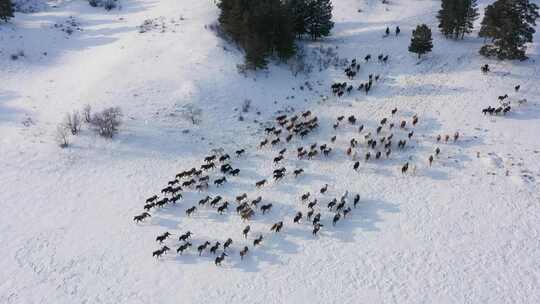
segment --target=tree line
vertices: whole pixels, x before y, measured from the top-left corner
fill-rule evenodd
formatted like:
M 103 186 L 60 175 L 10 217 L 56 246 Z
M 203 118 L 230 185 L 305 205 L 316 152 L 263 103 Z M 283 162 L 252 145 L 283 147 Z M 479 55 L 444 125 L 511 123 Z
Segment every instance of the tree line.
M 526 44 L 532 42 L 536 24 L 536 20 L 539 16 L 537 5 L 527 0 L 497 0 L 485 8 L 485 14 L 480 26 L 479 37 L 485 38 L 486 44 L 480 48 L 480 54 L 489 57 L 495 57 L 499 59 L 522 60 L 526 59 Z M 466 34 L 470 34 L 474 27 L 474 22 L 479 18 L 477 0 L 442 0 L 440 9 L 437 15 L 439 29 L 445 37 L 455 39 L 463 39 Z M 427 25 L 423 24 L 414 29 L 409 50 L 420 55 L 430 52 L 433 46 L 431 31 Z
M 315 40 L 329 35 L 334 25 L 332 21 L 332 4 L 330 0 L 219 0 L 218 5 L 221 11 L 218 19 L 220 27 L 245 53 L 245 67 L 249 69 L 265 68 L 270 57 L 286 60 L 296 53 L 296 39 L 307 37 Z M 481 55 L 503 59 L 526 59 L 526 44 L 532 42 L 536 24 L 536 20 L 539 16 L 537 5 L 527 0 L 497 0 L 486 7 L 479 34 L 487 43 L 479 49 Z M 472 33 L 474 22 L 479 18 L 477 0 L 442 0 L 440 9 L 437 15 L 440 31 L 446 38 L 463 39 L 465 35 Z M 431 29 L 423 23 L 414 30 L 409 50 L 420 55 L 430 52 L 433 46 Z M 11 0 L 0 0 L 0 21 L 8 21 L 13 15 L 13 6 Z
M 13 9 L 12 5 L 11 0 L 0 0 L 0 21 L 8 22 L 9 18 L 13 17 Z
M 218 20 L 221 29 L 239 46 L 245 51 L 245 66 L 249 69 L 265 68 L 270 57 L 276 57 L 284 61 L 296 53 L 296 39 L 308 37 L 314 40 L 329 35 L 334 24 L 332 20 L 332 5 L 330 0 L 222 0 L 217 4 L 221 11 Z

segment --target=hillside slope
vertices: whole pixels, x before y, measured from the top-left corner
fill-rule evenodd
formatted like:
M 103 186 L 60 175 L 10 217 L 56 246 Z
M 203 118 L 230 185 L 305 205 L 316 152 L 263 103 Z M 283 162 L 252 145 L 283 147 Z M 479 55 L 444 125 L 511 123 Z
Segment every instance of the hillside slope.
M 366 54 L 389 54 L 389 63 L 363 62 L 356 84 L 367 79 L 370 72 L 382 76 L 368 95 L 357 91 L 340 99 L 331 95 L 330 84 L 346 80 L 342 67 L 317 70 L 309 76 L 293 76 L 284 65 L 272 66 L 269 71 L 245 76 L 238 74 L 235 66 L 243 61 L 241 53 L 204 26 L 214 23 L 219 12 L 212 1 L 125 0 L 122 9 L 106 12 L 75 0 L 36 14 L 17 14 L 12 24 L 0 25 L 0 227 L 0 269 L 0 303 L 502 303 L 540 303 L 540 175 L 539 40 L 528 48 L 529 61 L 521 62 L 498 62 L 479 57 L 478 50 L 483 41 L 473 36 L 461 41 L 444 40 L 436 31 L 435 13 L 440 2 L 427 0 L 393 0 L 388 6 L 377 1 L 335 0 L 333 37 L 317 43 L 305 42 L 308 55 L 322 47 L 337 47 L 338 57 L 362 60 Z M 266 215 L 256 214 L 248 240 L 242 237 L 243 222 L 232 208 L 222 216 L 209 207 L 202 207 L 190 218 L 184 212 L 207 194 L 186 190 L 182 202 L 152 212 L 152 219 L 136 225 L 132 216 L 141 213 L 146 198 L 160 191 L 178 172 L 196 166 L 216 147 L 231 153 L 245 147 L 246 155 L 230 162 L 242 172 L 220 188 L 212 186 L 210 194 L 232 200 L 245 191 L 250 199 L 260 196 L 275 207 Z M 418 126 L 395 130 L 396 142 L 412 130 L 416 133 L 404 151 L 395 149 L 388 159 L 362 161 L 357 174 L 345 152 L 351 138 L 364 139 L 357 131 L 359 123 L 372 133 L 384 116 L 396 124 L 416 114 L 420 117 Z M 68 149 L 60 149 L 54 141 L 54 131 L 67 112 L 81 109 L 87 103 L 97 110 L 109 106 L 121 106 L 125 122 L 115 140 L 101 139 L 85 128 Z M 268 122 L 274 119 L 278 110 L 292 109 L 296 112 L 309 109 L 320 120 L 320 128 L 307 138 L 272 148 L 256 149 Z M 192 230 L 194 247 L 206 241 L 223 241 L 230 237 L 235 241 L 222 267 L 216 267 L 211 253 L 198 257 L 195 247 L 183 255 L 176 255 L 178 235 Z M 291 223 L 296 210 L 307 210 L 298 197 L 308 191 L 318 199 L 325 226 L 314 238 L 309 222 Z M 427 23 L 434 31 L 434 51 L 420 61 L 407 51 L 411 30 L 419 23 Z M 348 218 L 333 226 L 325 204 L 346 192 L 361 195 L 361 202 Z M 258 190 L 254 181 L 271 177 L 273 157 L 285 146 L 288 150 L 283 164 L 289 172 L 302 167 L 306 173 L 295 179 L 291 174 Z M 297 161 L 295 147 L 316 142 L 329 144 L 335 149 L 329 157 Z M 506 116 L 483 116 L 480 109 L 497 104 L 497 96 L 508 93 L 514 109 Z M 175 235 L 166 244 L 174 250 L 158 260 L 150 254 L 159 247 L 154 238 L 167 230 Z M 203 109 L 201 125 L 193 126 L 180 113 L 187 103 Z M 355 115 L 359 121 L 355 127 L 344 123 L 335 131 L 331 126 L 339 115 Z M 436 135 L 454 134 L 457 130 L 461 136 L 457 142 L 437 143 Z M 153 18 L 160 26 L 142 34 L 137 26 Z M 382 38 L 385 27 L 401 26 L 401 36 Z M 282 234 L 271 234 L 268 227 L 280 220 L 286 221 Z M 252 241 L 261 232 L 265 237 L 261 248 L 252 248 Z M 438 146 L 442 153 L 429 168 L 427 160 Z M 240 109 L 245 99 L 251 100 L 251 111 L 243 114 Z M 237 252 L 248 244 L 250 254 L 242 261 Z M 399 170 L 408 160 L 412 172 L 403 176 Z M 489 62 L 492 72 L 482 76 L 480 66 Z M 21 49 L 25 54 L 16 61 L 9 58 Z M 329 184 L 328 194 L 318 193 L 323 184 Z M 516 100 L 526 98 L 528 103 L 516 106 Z M 73 35 L 60 30 L 72 26 Z M 490 1 L 481 1 L 481 10 Z

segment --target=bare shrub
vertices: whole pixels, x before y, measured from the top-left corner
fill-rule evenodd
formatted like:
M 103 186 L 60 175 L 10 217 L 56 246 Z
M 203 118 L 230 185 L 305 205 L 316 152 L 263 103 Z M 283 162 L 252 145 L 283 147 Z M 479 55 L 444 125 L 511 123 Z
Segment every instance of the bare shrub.
M 181 109 L 181 114 L 184 119 L 189 120 L 193 125 L 197 125 L 202 122 L 201 116 L 202 118 L 202 110 L 194 105 L 194 104 L 190 103 L 183 106 L 182 111 Z
M 242 104 L 242 112 L 245 113 L 249 112 L 249 111 L 251 107 L 252 100 L 250 99 L 245 99 Z
M 83 111 L 84 120 L 86 123 L 90 123 L 91 121 L 92 116 L 91 115 L 91 106 L 88 104 L 84 106 Z
M 58 144 L 60 148 L 65 148 L 69 146 L 70 132 L 69 128 L 64 124 L 59 124 L 57 127 L 55 135 L 55 139 Z
M 81 126 L 81 119 L 80 115 L 78 111 L 74 111 L 73 113 L 67 113 L 64 122 L 65 127 L 69 129 L 71 131 L 72 135 L 76 135 L 80 132 Z
M 94 114 L 91 119 L 90 124 L 95 130 L 97 134 L 103 137 L 112 138 L 118 131 L 118 129 L 121 124 L 122 115 L 120 107 L 111 107 L 105 109 L 100 112 Z
M 90 6 L 95 7 L 103 7 L 107 10 L 111 10 L 117 7 L 117 0 L 88 0 Z
M 305 47 L 298 46 L 298 48 L 296 54 L 287 60 L 287 64 L 292 73 L 295 77 L 300 73 L 306 75 L 311 73 L 313 69 L 313 65 L 309 63 L 307 63 L 308 60 L 306 52 L 304 48 Z

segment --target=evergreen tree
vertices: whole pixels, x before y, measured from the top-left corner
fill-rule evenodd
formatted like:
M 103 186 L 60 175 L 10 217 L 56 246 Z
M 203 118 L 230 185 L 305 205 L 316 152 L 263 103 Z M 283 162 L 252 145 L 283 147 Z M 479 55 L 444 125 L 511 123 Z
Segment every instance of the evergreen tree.
M 334 25 L 332 21 L 332 4 L 330 0 L 307 0 L 308 14 L 306 20 L 306 33 L 314 40 L 324 36 L 328 36 L 330 32 Z
M 239 46 L 245 51 L 246 67 L 254 69 L 266 67 L 268 56 L 276 56 L 283 60 L 288 59 L 296 53 L 295 36 L 309 35 L 313 40 L 329 35 L 334 24 L 331 20 L 332 16 L 332 6 L 330 0 L 220 0 L 218 6 L 221 11 L 218 19 L 221 29 Z
M 253 70 L 258 69 L 265 68 L 267 64 L 268 50 L 263 41 L 258 37 L 254 34 L 250 34 L 248 38 L 245 43 L 245 62 L 247 68 Z
M 449 38 L 451 37 L 455 39 L 459 38 L 463 39 L 464 35 L 472 32 L 474 22 L 478 17 L 477 0 L 442 0 L 441 5 L 441 9 L 438 13 L 437 17 L 439 20 L 439 27 L 442 34 Z
M 528 0 L 498 0 L 486 7 L 485 14 L 479 34 L 479 37 L 490 38 L 492 43 L 483 46 L 480 50 L 480 54 L 487 56 L 496 56 L 500 59 L 518 59 L 523 60 L 527 58 L 525 55 L 526 49 L 525 44 L 533 41 L 533 35 L 535 32 L 536 20 L 539 16 L 538 11 L 538 6 Z
M 296 36 L 295 30 L 295 26 L 293 22 L 294 19 L 292 13 L 286 5 L 278 5 L 275 11 L 274 24 L 274 29 L 272 39 L 272 45 L 274 46 L 274 50 L 280 59 L 285 60 L 293 56 L 296 52 L 295 36 Z
M 456 5 L 457 1 L 449 0 L 441 0 L 441 8 L 438 13 L 437 18 L 439 21 L 439 27 L 442 34 L 446 37 L 451 37 L 454 33 L 456 27 L 455 22 Z
M 409 51 L 418 54 L 419 59 L 421 55 L 431 51 L 433 47 L 432 40 L 432 36 L 431 29 L 427 25 L 423 24 L 417 26 L 415 30 L 413 30 L 412 38 L 411 39 L 411 43 L 409 47 Z
M 293 20 L 291 15 L 289 6 L 280 0 L 223 0 L 217 5 L 221 10 L 219 21 L 221 27 L 245 52 L 246 67 L 252 69 L 265 68 L 268 56 L 276 55 L 281 59 L 287 59 L 295 53 L 295 34 Z
M 221 10 L 218 20 L 221 27 L 236 43 L 241 44 L 242 38 L 246 32 L 244 26 L 245 20 L 245 13 L 249 10 L 247 6 L 242 1 L 236 0 L 221 0 L 218 5 Z
M 13 12 L 11 0 L 0 0 L 0 21 L 2 21 L 2 20 L 7 22 L 9 18 L 13 17 Z
M 458 34 L 460 34 L 462 40 L 465 34 L 470 34 L 474 27 L 474 23 L 476 19 L 478 19 L 479 14 L 476 0 L 464 0 L 460 3 L 462 3 L 461 10 L 459 15 L 462 16 L 459 20 L 458 25 Z
M 290 13 L 293 19 L 294 31 L 298 37 L 305 35 L 307 31 L 306 26 L 307 28 L 307 22 L 309 14 L 307 0 L 289 0 L 287 5 L 288 5 Z

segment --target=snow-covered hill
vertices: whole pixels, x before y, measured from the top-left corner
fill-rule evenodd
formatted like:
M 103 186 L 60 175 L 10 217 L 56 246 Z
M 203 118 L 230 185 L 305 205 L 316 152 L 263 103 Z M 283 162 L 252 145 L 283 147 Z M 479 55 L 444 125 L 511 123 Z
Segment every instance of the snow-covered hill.
M 310 76 L 293 76 L 285 66 L 272 66 L 267 73 L 244 76 L 237 73 L 236 65 L 243 60 L 239 51 L 216 36 L 207 26 L 215 22 L 218 11 L 212 0 L 122 1 L 122 9 L 107 12 L 81 1 L 63 2 L 40 13 L 17 14 L 10 24 L 0 24 L 0 249 L 0 303 L 540 303 L 540 108 L 539 35 L 528 49 L 529 61 L 503 62 L 488 60 L 477 54 L 483 41 L 474 35 L 462 41 L 444 40 L 436 31 L 435 13 L 441 2 L 429 0 L 393 0 L 386 6 L 379 1 L 335 0 L 333 36 L 321 42 L 305 44 L 309 55 L 320 46 L 337 48 L 338 57 L 362 60 L 366 54 L 389 54 L 389 63 L 363 62 L 357 82 L 366 81 L 370 73 L 381 75 L 369 95 L 356 91 L 340 99 L 331 95 L 330 84 L 347 80 L 341 67 L 314 71 Z M 231 201 L 245 191 L 251 200 L 258 196 L 275 207 L 266 215 L 255 215 L 248 240 L 240 234 L 245 224 L 232 208 L 222 216 L 210 207 L 202 207 L 190 218 L 184 212 L 207 194 L 187 190 L 181 203 L 152 211 L 152 219 L 137 225 L 131 219 L 141 212 L 146 198 L 159 192 L 178 172 L 196 166 L 216 147 L 231 153 L 243 147 L 247 154 L 230 162 L 242 172 L 219 189 L 212 185 L 209 195 L 220 195 Z M 104 140 L 85 128 L 68 149 L 59 149 L 54 139 L 55 128 L 67 112 L 81 109 L 87 103 L 97 110 L 109 106 L 121 106 L 125 121 L 117 138 Z M 417 115 L 419 125 L 393 131 L 396 143 L 414 129 L 414 136 L 404 151 L 395 149 L 388 159 L 363 161 L 365 146 L 359 150 L 360 167 L 357 173 L 345 151 L 352 136 L 362 142 L 384 116 L 397 123 Z M 286 108 L 295 112 L 309 110 L 318 117 L 320 126 L 313 135 L 271 148 L 256 149 L 264 135 L 264 127 Z M 195 248 L 177 256 L 178 235 L 192 230 L 194 248 L 207 241 L 235 240 L 221 268 L 216 266 L 210 252 L 199 257 Z M 318 236 L 312 236 L 310 223 L 292 224 L 294 213 L 307 210 L 299 195 L 309 191 L 318 200 L 324 226 Z M 434 50 L 420 61 L 407 51 L 412 28 L 426 22 L 434 31 Z M 362 198 L 349 217 L 333 225 L 326 204 L 346 191 Z M 288 148 L 283 163 L 289 174 L 283 180 L 255 189 L 254 182 L 272 175 L 272 160 L 282 148 Z M 331 156 L 297 161 L 295 148 L 315 143 L 333 146 Z M 509 94 L 513 109 L 507 116 L 483 116 L 480 109 L 497 104 L 497 96 Z M 158 260 L 150 254 L 159 247 L 154 238 L 167 230 L 174 236 L 165 242 L 173 250 Z M 180 114 L 187 103 L 203 110 L 201 125 L 193 126 Z M 355 115 L 359 121 L 355 127 L 344 123 L 335 131 L 332 126 L 339 115 Z M 436 135 L 461 133 L 458 142 L 436 143 Z M 401 26 L 401 36 L 382 38 L 385 27 Z M 270 234 L 269 226 L 281 219 L 286 223 L 281 234 Z M 160 25 L 141 34 L 139 26 L 149 19 Z M 442 152 L 430 168 L 427 160 L 438 146 Z M 264 234 L 263 246 L 251 248 L 256 235 Z M 247 244 L 251 250 L 243 261 L 237 252 Z M 480 74 L 480 66 L 488 62 L 492 69 L 487 75 Z M 408 160 L 412 171 L 402 176 L 400 168 Z M 246 99 L 251 100 L 251 110 L 243 114 L 241 108 Z M 306 173 L 295 179 L 291 171 L 302 167 Z M 327 194 L 318 193 L 323 184 L 329 185 Z M 358 124 L 365 124 L 364 134 L 358 134 Z M 481 11 L 491 1 L 480 1 Z M 525 98 L 528 102 L 519 106 L 515 101 Z M 213 171 L 211 180 L 222 175 Z

